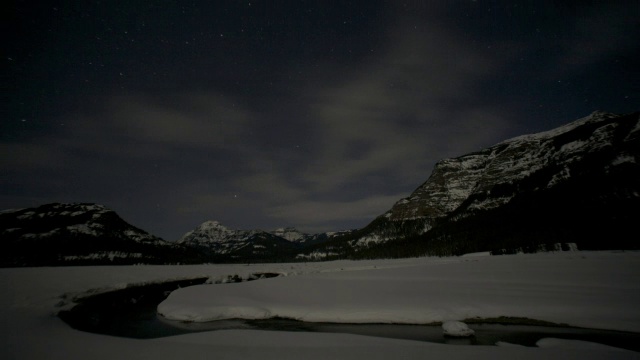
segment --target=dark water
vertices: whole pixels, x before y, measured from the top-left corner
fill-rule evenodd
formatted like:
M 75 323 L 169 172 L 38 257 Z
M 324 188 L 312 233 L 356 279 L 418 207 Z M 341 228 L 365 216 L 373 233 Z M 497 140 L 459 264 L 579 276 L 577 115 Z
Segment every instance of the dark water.
M 475 330 L 475 336 L 470 338 L 453 338 L 443 336 L 441 327 L 428 325 L 378 324 L 355 324 L 311 323 L 285 319 L 251 320 L 226 320 L 202 323 L 171 321 L 158 316 L 156 312 L 157 305 L 167 297 L 170 292 L 180 287 L 202 284 L 208 279 L 198 278 L 129 288 L 98 295 L 84 299 L 72 309 L 60 313 L 59 317 L 73 328 L 84 331 L 108 335 L 133 338 L 156 338 L 198 332 L 231 329 L 248 329 L 282 331 L 296 331 L 353 334 L 457 345 L 494 345 L 499 341 L 533 347 L 538 340 L 548 337 L 590 341 L 640 352 L 640 333 L 634 333 L 564 327 L 488 324 L 470 324 L 469 327 Z
M 551 337 L 595 342 L 636 351 L 640 351 L 640 334 L 623 332 L 563 327 L 518 325 L 482 324 L 468 324 L 475 332 L 475 336 L 467 338 L 444 337 L 441 326 L 427 325 L 381 324 L 346 324 L 324 323 L 309 323 L 284 319 L 273 319 L 271 320 L 250 321 L 244 322 L 255 329 L 289 331 L 302 331 L 336 333 L 343 333 L 420 341 L 456 345 L 494 345 L 499 341 L 533 347 L 539 339 Z

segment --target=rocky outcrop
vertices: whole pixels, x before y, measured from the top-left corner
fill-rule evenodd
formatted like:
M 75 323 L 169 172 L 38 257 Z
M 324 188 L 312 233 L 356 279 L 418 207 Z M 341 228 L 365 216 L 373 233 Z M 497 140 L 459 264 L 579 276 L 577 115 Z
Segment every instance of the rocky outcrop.
M 640 127 L 637 114 L 622 116 L 599 112 L 595 112 L 589 116 L 559 128 L 546 132 L 514 138 L 478 152 L 451 159 L 443 160 L 437 163 L 430 178 L 407 198 L 398 201 L 384 216 L 393 221 L 425 218 L 433 220 L 444 217 L 456 211 L 460 212 L 497 207 L 509 202 L 522 186 L 513 186 L 537 175 L 535 190 L 543 190 L 557 186 L 574 176 L 582 176 L 589 172 L 598 172 L 626 164 L 638 165 L 637 143 L 640 135 Z M 593 159 L 597 153 L 607 157 L 597 162 Z M 511 192 L 497 191 L 506 186 L 515 190 Z

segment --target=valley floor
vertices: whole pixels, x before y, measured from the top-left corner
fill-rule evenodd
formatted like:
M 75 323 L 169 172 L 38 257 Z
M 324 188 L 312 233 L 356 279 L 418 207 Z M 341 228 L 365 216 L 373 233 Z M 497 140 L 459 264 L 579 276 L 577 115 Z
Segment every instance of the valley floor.
M 422 323 L 478 317 L 510 316 L 531 318 L 576 326 L 640 332 L 640 252 L 560 252 L 526 255 L 464 257 L 284 264 L 30 268 L 0 269 L 0 282 L 3 292 L 0 296 L 0 358 L 7 359 L 142 359 L 205 358 L 228 359 L 367 359 L 412 358 L 485 359 L 506 358 L 533 359 L 639 359 L 640 354 L 590 343 L 555 340 L 544 340 L 535 348 L 516 346 L 452 346 L 405 340 L 384 339 L 354 335 L 244 330 L 224 330 L 147 340 L 127 339 L 87 333 L 72 329 L 55 316 L 56 312 L 73 305 L 73 297 L 139 284 L 205 276 L 213 282 L 221 281 L 231 274 L 247 278 L 251 273 L 276 272 L 286 276 L 243 283 L 191 287 L 175 291 L 159 308 L 169 318 L 198 321 L 229 317 L 255 318 L 280 316 L 312 321 Z

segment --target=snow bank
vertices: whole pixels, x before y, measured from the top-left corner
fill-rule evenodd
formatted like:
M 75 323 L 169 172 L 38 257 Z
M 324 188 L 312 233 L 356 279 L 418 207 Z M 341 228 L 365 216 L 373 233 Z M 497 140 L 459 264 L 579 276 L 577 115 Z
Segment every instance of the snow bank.
M 479 317 L 488 318 L 504 316 L 529 318 L 583 327 L 635 331 L 640 331 L 640 285 L 640 253 L 595 253 L 583 252 L 579 253 L 556 253 L 495 257 L 449 258 L 416 260 L 412 265 L 394 268 L 377 268 L 359 271 L 323 272 L 297 277 L 284 277 L 220 287 L 203 285 L 181 289 L 172 293 L 158 308 L 158 312 L 168 319 L 200 322 L 232 318 L 257 319 L 280 317 L 317 322 L 375 323 L 399 323 L 422 324 Z
M 487 251 L 483 252 L 478 252 L 463 254 L 462 257 L 470 257 L 487 256 L 491 256 L 491 251 Z
M 456 337 L 469 337 L 475 334 L 474 330 L 470 329 L 466 323 L 458 321 L 447 321 L 442 324 L 443 331 L 444 335 Z

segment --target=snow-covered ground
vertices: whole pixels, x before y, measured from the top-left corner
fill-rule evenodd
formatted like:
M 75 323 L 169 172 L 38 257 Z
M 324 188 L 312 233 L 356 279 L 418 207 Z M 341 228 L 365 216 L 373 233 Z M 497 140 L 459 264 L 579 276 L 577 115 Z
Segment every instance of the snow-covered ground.
M 285 264 L 236 265 L 87 267 L 0 269 L 0 359 L 139 359 L 207 358 L 226 359 L 375 359 L 404 358 L 493 359 L 497 358 L 540 359 L 639 359 L 640 354 L 588 343 L 562 340 L 543 340 L 537 348 L 514 346 L 456 346 L 343 334 L 234 330 L 199 333 L 149 340 L 126 339 L 86 333 L 71 329 L 54 315 L 60 309 L 71 306 L 71 300 L 75 295 L 164 280 L 208 276 L 213 282 L 237 274 L 243 277 L 260 272 L 278 272 L 287 276 L 244 283 L 202 286 L 178 290 L 160 307 L 167 315 L 204 320 L 232 312 L 236 315 L 277 315 L 312 320 L 355 321 L 384 321 L 417 323 L 445 320 L 458 320 L 470 317 L 517 316 L 598 328 L 640 331 L 640 252 L 568 252 L 529 255 L 465 257 Z

